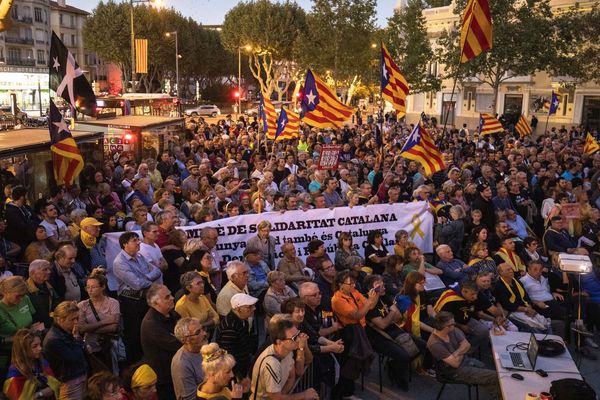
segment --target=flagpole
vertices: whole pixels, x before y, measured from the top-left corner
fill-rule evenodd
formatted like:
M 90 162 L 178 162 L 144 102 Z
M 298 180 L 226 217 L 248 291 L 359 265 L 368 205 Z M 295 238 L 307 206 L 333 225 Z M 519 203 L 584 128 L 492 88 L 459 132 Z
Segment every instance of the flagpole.
M 550 114 L 550 110 L 549 108 L 547 118 L 546 120 L 545 127 L 543 135 L 545 135 L 547 133 L 547 129 L 549 121 Z M 551 106 L 552 108 L 552 105 Z
M 453 82 L 453 86 L 450 99 L 451 105 L 453 99 L 456 87 L 458 77 L 462 62 L 461 63 L 462 58 L 463 46 L 460 46 L 460 36 L 459 39 L 459 50 L 460 48 L 458 59 L 458 63 L 456 71 Z M 449 112 L 447 112 L 445 116 L 442 134 L 445 135 L 445 134 Z M 468 38 L 471 28 L 471 24 L 468 24 L 466 33 L 464 38 Z M 444 111 L 444 95 L 442 92 L 442 116 Z M 464 15 L 463 17 L 463 25 L 464 23 Z M 462 35 L 462 29 L 461 31 L 461 37 Z M 466 15 L 466 10 L 464 14 Z M 494 112 L 495 114 L 495 109 Z
M 380 155 L 381 159 L 381 168 L 383 168 L 384 154 L 384 149 L 383 128 L 384 106 L 383 91 L 382 84 L 380 81 L 380 121 L 379 119 L 380 127 L 381 149 Z M 380 45 L 380 64 L 379 73 L 384 69 L 382 63 L 384 63 L 383 56 L 383 43 L 381 40 Z

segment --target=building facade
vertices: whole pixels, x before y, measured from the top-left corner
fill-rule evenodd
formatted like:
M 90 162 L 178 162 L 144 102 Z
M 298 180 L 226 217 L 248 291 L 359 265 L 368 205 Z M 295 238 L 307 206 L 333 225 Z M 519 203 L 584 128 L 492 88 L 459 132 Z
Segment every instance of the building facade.
M 64 0 L 53 1 L 47 0 L 14 0 L 11 11 L 13 26 L 10 30 L 0 33 L 0 105 L 10 105 L 14 96 L 18 107 L 34 115 L 40 112 L 44 113 L 49 106 L 49 90 L 48 65 L 52 30 L 56 33 L 72 54 L 97 92 L 103 87 L 107 87 L 107 66 L 93 53 L 85 50 L 83 38 L 83 29 L 87 12 L 83 10 L 67 5 Z
M 416 122 L 423 111 L 441 121 L 445 119 L 447 114 L 448 124 L 459 128 L 465 122 L 472 131 L 478 127 L 480 113 L 515 115 L 524 114 L 529 121 L 534 114 L 538 119 L 540 126 L 544 126 L 548 120 L 548 127 L 573 126 L 582 125 L 587 129 L 600 129 L 600 86 L 593 83 L 575 85 L 570 77 L 552 77 L 545 73 L 538 73 L 534 75 L 512 77 L 501 84 L 496 103 L 496 109 L 492 108 L 494 93 L 489 85 L 478 83 L 475 79 L 458 86 L 452 96 L 453 81 L 448 79 L 442 82 L 442 90 L 435 93 L 421 93 L 408 96 L 407 117 L 410 122 Z M 460 17 L 454 13 L 454 2 L 448 6 L 431 8 L 424 10 L 428 35 L 434 48 L 438 37 L 445 30 L 452 29 L 460 24 Z M 561 102 L 556 114 L 549 117 L 537 106 L 541 98 L 549 98 L 553 90 L 560 95 Z M 559 13 L 575 5 L 576 0 L 552 0 L 551 5 L 554 11 Z M 443 74 L 443 66 L 433 62 L 430 66 L 430 73 L 439 76 Z M 584 10 L 596 1 L 579 1 L 580 8 Z M 398 6 L 402 7 L 404 1 L 398 1 Z

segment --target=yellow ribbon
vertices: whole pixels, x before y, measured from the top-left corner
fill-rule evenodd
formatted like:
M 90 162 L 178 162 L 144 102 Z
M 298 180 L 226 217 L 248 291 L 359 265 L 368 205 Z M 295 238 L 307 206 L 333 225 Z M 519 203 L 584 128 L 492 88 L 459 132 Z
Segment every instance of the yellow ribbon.
M 421 220 L 419 216 L 419 214 L 414 214 L 412 217 L 411 223 L 413 227 L 413 229 L 410 235 L 412 239 L 414 239 L 417 233 L 421 238 L 421 239 L 425 239 L 425 233 L 421 228 L 422 221 Z

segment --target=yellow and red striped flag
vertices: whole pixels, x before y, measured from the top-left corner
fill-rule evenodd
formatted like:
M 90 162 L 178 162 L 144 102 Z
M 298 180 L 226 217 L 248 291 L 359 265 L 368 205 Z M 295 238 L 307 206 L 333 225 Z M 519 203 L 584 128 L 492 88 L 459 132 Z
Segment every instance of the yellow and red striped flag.
M 600 146 L 591 134 L 591 133 L 588 132 L 586 136 L 584 147 L 584 153 L 588 155 L 591 155 L 600 150 Z
M 461 57 L 460 62 L 464 63 L 474 58 L 478 55 L 487 50 L 492 48 L 492 20 L 488 0 L 469 0 L 464 13 L 461 29 L 461 36 L 460 40 L 461 52 Z
M 402 157 L 419 162 L 424 168 L 426 176 L 430 176 L 437 172 L 445 169 L 445 166 L 442 155 L 436 146 L 426 129 L 418 124 L 417 124 L 409 136 L 400 153 Z
M 49 130 L 51 142 L 50 148 L 52 157 L 54 176 L 58 185 L 65 185 L 68 187 L 72 185 L 77 177 L 83 169 L 84 163 L 82 156 L 72 135 L 62 115 L 52 100 L 50 100 Z
M 353 109 L 339 101 L 334 91 L 331 89 L 309 69 L 307 73 L 305 82 L 303 86 L 303 91 L 301 99 L 302 112 L 301 117 L 308 125 L 319 128 L 339 128 L 352 117 Z
M 262 121 L 263 131 L 266 134 L 267 138 L 272 140 L 276 138 L 277 120 L 277 114 L 273 105 L 269 97 L 261 93 L 261 98 L 259 108 L 259 117 Z
M 481 113 L 480 116 L 479 131 L 481 135 L 485 135 L 498 132 L 502 133 L 505 130 L 499 120 L 492 115 L 487 113 Z
M 286 109 L 282 107 L 277 124 L 276 138 L 274 139 L 277 141 L 288 139 L 293 139 L 299 137 L 299 125 L 300 123 L 299 114 L 292 111 Z
M 136 73 L 143 73 L 148 74 L 148 39 L 135 39 L 135 45 Z
M 381 58 L 380 62 L 381 74 L 381 91 L 383 99 L 390 102 L 397 113 L 398 118 L 402 118 L 406 113 L 406 98 L 409 92 L 409 87 L 407 82 L 396 63 L 394 61 L 385 45 L 382 42 L 381 47 Z
M 522 114 L 519 118 L 518 122 L 516 123 L 515 128 L 516 132 L 522 137 L 532 134 L 532 130 L 526 119 Z

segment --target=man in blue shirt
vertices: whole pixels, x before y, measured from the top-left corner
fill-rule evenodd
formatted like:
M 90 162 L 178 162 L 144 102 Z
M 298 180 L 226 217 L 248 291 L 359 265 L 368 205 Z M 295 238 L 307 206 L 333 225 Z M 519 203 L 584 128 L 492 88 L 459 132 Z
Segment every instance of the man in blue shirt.
M 448 245 L 443 244 L 436 247 L 436 252 L 440 259 L 436 266 L 444 272 L 441 276 L 442 281 L 448 286 L 450 283 L 459 282 L 468 277 L 471 272 L 474 272 L 473 268 L 469 266 L 459 259 L 454 258 L 452 250 Z
M 148 308 L 145 297 L 145 291 L 154 283 L 162 283 L 162 273 L 160 269 L 148 263 L 146 259 L 139 253 L 140 247 L 140 240 L 136 232 L 124 232 L 118 240 L 122 250 L 115 258 L 113 262 L 113 272 L 118 284 L 117 292 L 124 323 L 123 340 L 127 349 L 127 362 L 132 363 L 138 361 L 143 356 L 140 341 L 140 326 Z

